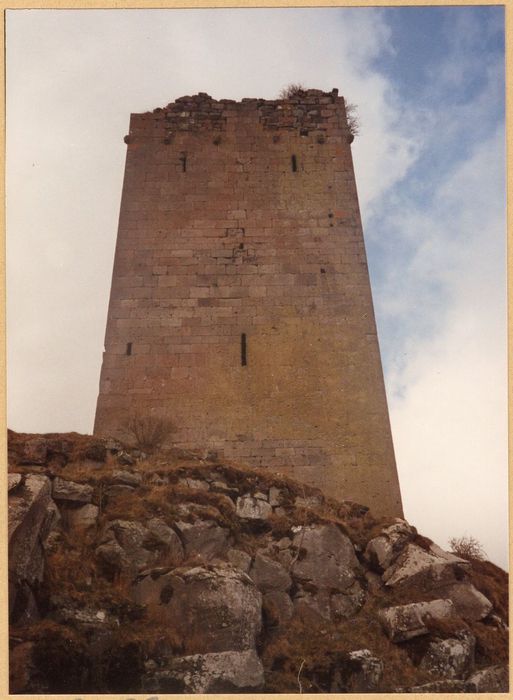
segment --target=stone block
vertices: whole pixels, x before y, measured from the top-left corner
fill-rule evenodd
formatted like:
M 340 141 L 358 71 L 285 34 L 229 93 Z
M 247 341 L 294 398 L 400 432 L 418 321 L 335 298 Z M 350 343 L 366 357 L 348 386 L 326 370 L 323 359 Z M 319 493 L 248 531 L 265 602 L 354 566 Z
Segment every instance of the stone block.
M 238 517 L 248 520 L 267 520 L 272 513 L 272 507 L 268 502 L 258 499 L 248 493 L 247 495 L 238 498 L 236 504 L 236 512 Z
M 380 611 L 378 616 L 386 633 L 393 642 L 400 642 L 429 633 L 425 622 L 430 618 L 436 620 L 441 620 L 449 618 L 455 614 L 455 610 L 451 600 L 445 599 L 438 599 L 428 602 L 413 603 L 386 608 Z
M 378 657 L 374 656 L 370 650 L 366 649 L 359 649 L 349 653 L 349 660 L 356 668 L 350 676 L 346 692 L 358 693 L 366 693 L 376 691 L 380 683 L 383 672 L 383 663 Z
M 477 621 L 483 619 L 492 612 L 493 608 L 492 603 L 468 581 L 464 581 L 455 583 L 440 590 L 441 594 L 450 599 L 453 603 L 456 611 L 459 616 L 468 621 Z
M 180 533 L 185 550 L 185 556 L 201 555 L 207 561 L 223 555 L 226 551 L 228 547 L 228 530 L 219 526 L 214 522 L 209 520 L 198 520 L 193 523 L 184 522 L 180 521 L 176 522 L 176 527 Z
M 78 503 L 90 503 L 93 495 L 93 487 L 86 484 L 82 484 L 62 479 L 59 477 L 55 477 L 52 486 L 52 495 L 55 500 L 68 501 Z
M 226 554 L 227 559 L 233 567 L 241 570 L 248 574 L 251 566 L 252 560 L 250 555 L 243 551 L 238 549 L 230 548 Z
M 285 569 L 279 562 L 275 561 L 264 554 L 257 552 L 249 573 L 250 576 L 259 590 L 263 593 L 267 593 L 271 591 L 288 591 L 292 583 L 292 579 Z
M 8 476 L 8 492 L 14 491 L 22 482 L 22 475 L 17 473 L 9 473 Z
M 415 544 L 409 543 L 403 550 L 391 566 L 386 569 L 383 575 L 383 580 L 387 586 L 392 587 L 405 583 L 411 583 L 415 581 L 425 589 L 441 586 L 442 584 L 454 582 L 471 569 L 469 562 L 444 552 L 438 548 L 428 551 Z

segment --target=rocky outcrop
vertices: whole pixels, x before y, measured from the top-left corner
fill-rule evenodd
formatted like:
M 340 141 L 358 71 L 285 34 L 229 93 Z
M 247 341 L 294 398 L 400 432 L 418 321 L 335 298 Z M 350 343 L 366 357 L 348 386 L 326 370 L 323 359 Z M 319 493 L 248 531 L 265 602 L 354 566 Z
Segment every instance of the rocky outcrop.
M 185 693 L 234 693 L 257 692 L 261 690 L 264 684 L 264 672 L 262 664 L 255 650 L 245 651 L 228 651 L 216 653 L 196 654 L 172 659 L 165 670 L 147 676 L 144 680 L 144 690 L 148 692 Z
M 182 641 L 183 646 L 188 653 L 208 653 L 254 649 L 261 626 L 261 615 L 262 597 L 249 577 L 241 571 L 227 567 L 206 568 L 196 567 L 190 569 L 178 568 L 156 576 L 152 571 L 140 577 L 134 588 L 134 597 L 137 602 L 145 605 L 151 618 L 170 624 Z
M 18 622 L 37 618 L 39 614 L 35 596 L 36 587 L 43 581 L 44 567 L 44 551 L 43 544 L 56 518 L 56 513 L 51 497 L 51 482 L 47 477 L 40 475 L 29 475 L 19 480 L 9 494 L 8 532 L 9 552 L 9 606 L 10 616 Z
M 432 588 L 447 582 L 457 581 L 470 567 L 469 563 L 460 558 L 445 552 L 439 548 L 430 547 L 428 551 L 414 543 L 409 543 L 401 552 L 393 564 L 384 571 L 382 578 L 386 585 L 392 587 L 406 582 L 410 584 L 414 582 L 426 589 Z
M 290 568 L 297 583 L 297 591 L 293 597 L 295 610 L 306 620 L 315 618 L 333 620 L 349 617 L 357 612 L 363 604 L 365 597 L 364 591 L 357 579 L 356 575 L 360 568 L 352 542 L 335 524 L 300 527 L 295 534 L 292 545 L 297 553 Z
M 441 680 L 407 688 L 399 688 L 397 692 L 418 693 L 496 693 L 508 693 L 509 687 L 509 680 L 508 667 L 504 665 L 490 667 L 473 673 L 467 680 Z
M 10 436 L 9 511 L 9 553 L 12 692 L 53 694 L 63 692 L 149 693 L 314 692 L 503 692 L 507 687 L 507 593 L 503 573 L 490 564 L 482 568 L 438 548 L 402 519 L 375 520 L 363 505 L 330 501 L 316 490 L 276 476 L 175 450 L 151 459 L 120 444 L 81 436 Z
M 416 530 L 405 522 L 406 521 L 398 521 L 388 527 L 382 529 L 380 535 L 370 540 L 367 545 L 365 552 L 365 558 L 371 567 L 381 573 L 388 569 L 401 553 L 405 547 L 416 535 Z
M 366 649 L 349 652 L 349 659 L 353 669 L 344 692 L 371 692 L 377 690 L 383 674 L 383 661 L 372 654 L 370 650 Z

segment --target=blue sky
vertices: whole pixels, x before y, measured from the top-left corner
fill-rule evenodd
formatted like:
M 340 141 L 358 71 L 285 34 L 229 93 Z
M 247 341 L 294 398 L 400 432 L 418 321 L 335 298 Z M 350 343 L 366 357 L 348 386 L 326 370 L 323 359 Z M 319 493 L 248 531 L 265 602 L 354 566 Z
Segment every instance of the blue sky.
M 97 393 L 125 153 L 129 113 L 154 109 L 186 94 L 205 91 L 217 98 L 274 97 L 290 82 L 331 91 L 333 87 L 358 107 L 362 129 L 353 151 L 395 446 L 406 515 L 424 533 L 445 546 L 448 537 L 469 534 L 479 537 L 493 561 L 506 565 L 507 513 L 504 119 L 504 9 L 498 5 L 445 7 L 90 11 L 7 11 L 7 77 L 8 416 L 9 426 L 19 431 L 91 431 Z
M 390 271 L 398 257 L 405 262 L 403 269 L 408 269 L 419 248 L 419 238 L 404 235 L 396 220 L 395 212 L 402 207 L 429 214 L 433 209 L 441 180 L 451 174 L 458 164 L 470 159 L 475 148 L 492 134 L 504 128 L 505 95 L 504 90 L 504 8 L 499 6 L 478 7 L 419 7 L 387 8 L 380 11 L 390 33 L 388 45 L 373 62 L 373 69 L 390 79 L 402 112 L 408 121 L 411 137 L 419 142 L 419 152 L 406 177 L 385 192 L 373 202 L 372 214 L 366 221 L 369 262 L 374 283 L 377 288 L 391 284 Z M 398 294 L 420 299 L 424 309 L 423 318 L 399 316 L 380 310 L 379 315 L 383 330 L 381 337 L 383 360 L 387 367 L 398 361 L 398 347 L 413 334 L 433 333 L 450 291 L 440 276 L 430 274 L 424 277 L 406 278 L 402 274 L 395 287 Z M 461 245 L 465 244 L 464 231 L 451 231 L 452 236 L 460 236 Z M 382 294 L 375 294 L 377 306 Z M 427 304 L 434 313 L 425 313 Z

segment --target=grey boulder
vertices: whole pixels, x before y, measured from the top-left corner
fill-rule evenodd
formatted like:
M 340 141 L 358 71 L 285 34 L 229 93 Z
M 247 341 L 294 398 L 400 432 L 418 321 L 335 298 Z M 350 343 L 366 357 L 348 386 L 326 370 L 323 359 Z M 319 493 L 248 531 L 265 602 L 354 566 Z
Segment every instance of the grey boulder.
M 222 528 L 213 521 L 209 520 L 198 520 L 193 523 L 178 521 L 175 525 L 180 534 L 185 550 L 185 556 L 200 555 L 207 561 L 224 554 L 228 547 L 228 536 L 229 532 L 226 528 Z
M 80 503 L 91 503 L 93 492 L 93 488 L 86 484 L 81 484 L 74 482 L 65 480 L 59 477 L 56 477 L 53 482 L 52 489 L 52 495 L 55 500 L 70 501 Z
M 292 548 L 296 553 L 290 567 L 290 573 L 297 586 L 294 602 L 295 613 L 305 621 L 310 620 L 314 623 L 319 617 L 328 620 L 335 620 L 349 617 L 355 614 L 362 606 L 365 598 L 365 593 L 356 579 L 356 575 L 361 569 L 350 539 L 334 524 L 317 524 L 298 528 L 293 540 Z
M 41 475 L 27 475 L 23 484 L 9 496 L 8 525 L 9 557 L 9 576 L 18 581 L 24 580 L 31 583 L 42 579 L 43 571 L 43 553 L 41 541 L 45 537 L 48 524 L 48 520 L 52 513 L 51 486 L 49 479 Z
M 261 689 L 264 683 L 264 676 L 262 663 L 254 650 L 230 651 L 214 653 L 198 654 L 171 659 L 169 670 L 160 673 L 159 686 L 167 692 L 199 694 L 214 693 L 234 693 L 257 692 Z
M 380 659 L 373 655 L 371 651 L 367 649 L 361 649 L 349 652 L 349 659 L 354 668 L 354 670 L 350 677 L 347 690 L 349 692 L 367 692 L 376 690 L 383 674 L 383 663 Z
M 468 679 L 469 692 L 506 693 L 509 691 L 509 674 L 507 665 L 497 665 L 474 672 Z
M 389 568 L 407 544 L 413 539 L 416 534 L 416 530 L 405 521 L 398 518 L 395 523 L 383 529 L 378 536 L 369 541 L 365 550 L 365 558 L 373 569 L 382 572 Z
M 274 591 L 288 591 L 292 583 L 292 579 L 283 566 L 279 563 L 259 552 L 257 552 L 253 563 L 249 572 L 250 576 L 259 590 L 263 593 Z
M 211 567 L 178 568 L 153 578 L 151 574 L 140 578 L 133 587 L 133 595 L 136 602 L 146 605 L 149 619 L 168 620 L 177 634 L 182 637 L 186 653 L 191 654 L 201 654 L 225 651 L 240 651 L 254 648 L 261 625 L 262 596 L 248 575 L 239 570 L 227 567 Z
M 236 499 L 236 513 L 239 518 L 249 520 L 265 521 L 269 518 L 273 511 L 272 506 L 265 500 L 260 499 L 248 494 L 247 494 Z
M 456 610 L 457 614 L 467 621 L 477 621 L 482 619 L 491 613 L 493 606 L 489 600 L 469 582 L 457 582 L 441 590 L 441 595 L 452 600 Z
M 465 679 L 472 669 L 474 664 L 475 638 L 471 633 L 465 631 L 459 634 L 457 638 L 452 638 L 430 642 L 427 651 L 420 663 L 420 668 L 427 671 L 438 679 Z
M 422 587 L 426 590 L 448 583 L 454 582 L 464 574 L 470 570 L 470 564 L 466 561 L 444 551 L 437 547 L 432 546 L 429 551 L 411 542 L 404 549 L 392 565 L 385 570 L 382 578 L 387 586 L 392 587 L 405 583 L 414 583 Z
M 386 633 L 393 642 L 402 642 L 417 636 L 428 634 L 429 630 L 426 625 L 428 618 L 439 620 L 445 619 L 454 615 L 455 611 L 452 601 L 447 599 L 437 599 L 432 601 L 407 604 L 386 608 L 380 611 L 378 616 Z

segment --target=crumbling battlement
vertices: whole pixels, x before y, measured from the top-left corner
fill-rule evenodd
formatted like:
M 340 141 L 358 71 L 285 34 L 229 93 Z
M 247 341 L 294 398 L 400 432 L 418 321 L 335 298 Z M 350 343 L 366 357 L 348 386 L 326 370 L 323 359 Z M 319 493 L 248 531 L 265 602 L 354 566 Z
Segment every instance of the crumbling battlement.
M 240 102 L 228 99 L 216 100 L 204 92 L 189 96 L 180 97 L 165 107 L 141 114 L 133 114 L 131 118 L 130 133 L 125 138 L 127 143 L 134 144 L 139 140 L 153 139 L 162 141 L 168 145 L 173 143 L 178 132 L 203 132 L 208 129 L 216 133 L 213 138 L 216 145 L 221 143 L 219 132 L 231 131 L 240 119 L 247 118 L 249 124 L 260 123 L 264 130 L 298 130 L 300 136 L 314 138 L 321 144 L 327 138 L 331 140 L 340 138 L 340 130 L 346 130 L 349 142 L 353 140 L 346 122 L 343 96 L 338 98 L 338 90 L 334 89 L 329 93 L 311 89 L 298 92 L 286 99 L 266 100 L 259 98 L 245 98 Z

